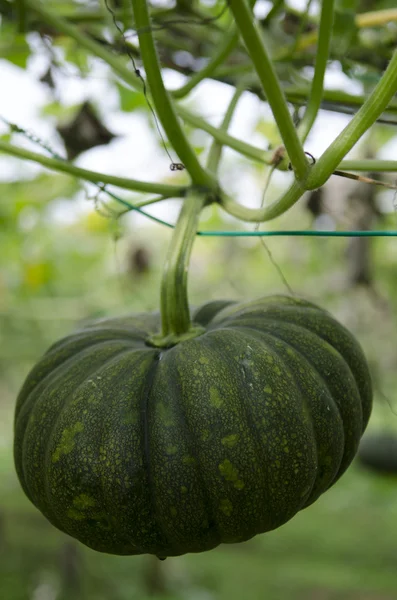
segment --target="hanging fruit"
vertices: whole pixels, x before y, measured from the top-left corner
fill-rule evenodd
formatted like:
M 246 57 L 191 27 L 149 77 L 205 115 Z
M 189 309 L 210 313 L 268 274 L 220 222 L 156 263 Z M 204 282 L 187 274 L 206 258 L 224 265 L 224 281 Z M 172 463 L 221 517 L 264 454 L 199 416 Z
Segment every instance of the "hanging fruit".
M 351 463 L 370 415 L 372 399 L 370 375 L 362 350 L 352 335 L 327 312 L 304 300 L 279 295 L 245 303 L 211 302 L 191 312 L 187 300 L 187 265 L 205 198 L 192 193 L 184 201 L 166 261 L 161 292 L 161 313 L 100 320 L 54 344 L 30 373 L 18 397 L 15 421 L 15 462 L 20 481 L 28 497 L 54 525 L 95 550 L 116 554 L 154 554 L 161 558 L 212 549 L 219 544 L 240 542 L 281 526 L 332 486 Z

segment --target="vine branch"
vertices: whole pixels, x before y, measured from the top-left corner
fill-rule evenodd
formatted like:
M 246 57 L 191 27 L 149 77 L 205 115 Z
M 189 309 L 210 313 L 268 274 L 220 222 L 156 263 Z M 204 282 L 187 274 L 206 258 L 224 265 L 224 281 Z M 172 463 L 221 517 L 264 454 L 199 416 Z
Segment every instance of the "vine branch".
M 311 168 L 305 183 L 306 189 L 314 189 L 319 187 L 324 184 L 332 173 L 340 164 L 345 155 L 349 152 L 361 137 L 375 122 L 385 109 L 392 98 L 397 91 L 397 52 L 396 50 L 388 66 L 381 79 L 377 85 L 363 105 L 348 124 L 327 149 L 315 164 Z
M 307 105 L 303 118 L 298 128 L 298 133 L 302 141 L 305 141 L 314 123 L 320 108 L 323 94 L 324 80 L 325 73 L 329 56 L 333 25 L 334 15 L 334 0 L 322 1 L 320 23 L 314 75 Z
M 188 189 L 187 186 L 179 186 L 167 184 L 145 182 L 101 173 L 77 167 L 69 162 L 48 157 L 28 150 L 0 140 L 0 152 L 19 158 L 37 163 L 52 170 L 67 173 L 78 178 L 95 183 L 109 184 L 118 187 L 144 193 L 150 193 L 162 195 L 169 197 L 183 197 Z
M 157 114 L 171 144 L 186 168 L 194 184 L 212 189 L 217 185 L 214 178 L 202 167 L 181 126 L 176 113 L 172 99 L 165 87 L 151 29 L 149 13 L 146 1 L 138 0 L 132 0 L 132 3 L 142 58 L 153 101 Z
M 229 5 L 234 15 L 236 25 L 240 32 L 252 61 L 272 111 L 289 158 L 297 178 L 302 179 L 306 176 L 309 168 L 304 151 L 294 125 L 280 84 L 267 50 L 263 42 L 262 33 L 253 17 L 252 12 L 246 0 L 229 0 Z

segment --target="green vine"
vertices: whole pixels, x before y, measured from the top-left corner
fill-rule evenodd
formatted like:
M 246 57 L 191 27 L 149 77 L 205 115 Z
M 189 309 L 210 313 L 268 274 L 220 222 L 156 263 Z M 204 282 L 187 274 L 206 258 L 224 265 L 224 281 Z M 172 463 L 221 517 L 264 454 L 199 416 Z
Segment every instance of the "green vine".
M 52 158 L 13 145 L 7 142 L 0 140 L 0 151 L 12 156 L 34 162 L 55 171 L 67 173 L 78 178 L 96 183 L 110 184 L 114 186 L 139 192 L 163 195 L 167 197 L 182 197 L 186 194 L 187 186 L 179 186 L 167 184 L 143 182 L 136 180 L 101 173 L 77 167 L 70 162 Z
M 263 40 L 262 34 L 252 16 L 252 12 L 246 0 L 229 0 L 229 6 L 233 13 L 236 24 L 244 41 L 270 106 L 290 161 L 298 179 L 303 179 L 306 175 L 309 167 L 304 151 L 298 136 L 276 73 Z
M 332 173 L 338 166 L 343 158 L 353 147 L 365 132 L 375 123 L 397 91 L 397 52 L 396 50 L 386 70 L 378 84 L 363 105 L 349 123 L 331 144 L 312 168 L 305 182 L 306 189 L 314 189 L 323 185 Z
M 166 91 L 163 81 L 159 62 L 153 38 L 148 8 L 146 3 L 141 0 L 132 0 L 133 11 L 140 44 L 140 50 L 156 112 L 171 144 L 186 168 L 194 184 L 212 189 L 216 186 L 215 178 L 202 167 L 183 130 L 177 116 L 170 94 Z
M 321 105 L 324 85 L 324 78 L 328 60 L 333 27 L 334 9 L 334 0 L 328 0 L 322 2 L 321 16 L 314 74 L 308 102 L 304 116 L 298 129 L 299 135 L 304 143 L 314 123 Z

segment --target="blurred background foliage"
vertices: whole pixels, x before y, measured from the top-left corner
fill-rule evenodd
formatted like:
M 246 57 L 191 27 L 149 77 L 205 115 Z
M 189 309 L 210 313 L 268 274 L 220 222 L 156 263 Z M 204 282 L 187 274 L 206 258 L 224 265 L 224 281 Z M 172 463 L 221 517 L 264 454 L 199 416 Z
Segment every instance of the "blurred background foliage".
M 356 463 L 333 489 L 279 530 L 240 545 L 223 546 L 209 553 L 168 559 L 163 563 L 152 557 L 115 557 L 92 552 L 53 528 L 28 502 L 17 483 L 12 456 L 12 420 L 16 394 L 29 369 L 53 341 L 93 318 L 125 312 L 158 310 L 162 263 L 172 230 L 131 213 L 121 217 L 122 207 L 79 180 L 1 157 L 0 217 L 0 597 L 9 600 L 143 600 L 147 598 L 206 600 L 289 600 L 387 600 L 397 598 L 397 476 L 380 477 L 366 473 Z M 397 306 L 397 250 L 395 238 L 227 238 L 199 237 L 196 242 L 190 270 L 190 297 L 193 304 L 220 298 L 242 299 L 274 293 L 297 293 L 327 308 L 356 334 L 369 358 L 375 386 L 375 408 L 369 429 L 397 431 L 397 349 L 395 341 Z M 14 8 L 16 3 L 0 0 L 1 29 L 0 61 L 31 72 L 46 90 L 45 100 L 36 109 L 57 152 L 72 159 L 87 156 L 103 145 L 111 156 L 117 136 L 101 106 L 101 99 L 87 96 L 82 103 L 63 100 L 61 80 L 86 82 L 94 69 L 91 57 L 75 44 Z M 266 225 L 266 229 L 397 229 L 394 194 L 365 184 L 334 178 L 321 190 L 309 194 L 286 215 Z M 355 13 L 395 7 L 395 1 L 339 1 L 332 58 L 355 87 L 366 94 L 376 83 L 397 41 L 397 23 L 358 31 L 354 18 Z M 315 13 L 306 15 L 291 2 L 258 2 L 265 10 L 262 22 L 286 90 L 307 85 L 315 51 L 313 46 L 298 48 L 299 39 L 315 30 L 317 2 L 310 3 Z M 211 55 L 220 37 L 216 20 L 205 28 L 176 25 L 158 31 L 160 57 L 167 69 L 187 76 L 197 69 L 199 60 Z M 265 179 L 263 168 L 226 151 L 220 176 L 244 203 L 260 202 Z M 49 5 L 116 50 L 111 21 L 101 2 L 51 1 Z M 108 87 L 117 97 L 117 114 L 137 115 L 144 121 L 148 137 L 158 135 L 143 95 L 130 91 L 108 74 Z M 152 2 L 155 17 L 217 15 L 224 3 L 179 1 L 172 3 Z M 395 141 L 395 127 L 389 114 L 389 125 L 376 125 L 357 150 L 358 156 L 381 156 Z M 244 136 L 265 148 L 273 142 L 274 127 L 269 117 L 260 110 Z M 256 229 L 228 218 L 213 206 L 203 212 L 201 229 Z M 246 72 L 248 60 L 240 47 L 214 79 L 234 86 L 238 73 Z M 198 154 L 208 152 L 208 137 L 191 126 L 186 128 Z M 174 222 L 179 201 L 169 201 L 148 211 Z M 285 184 L 284 178 L 275 177 L 267 193 L 266 202 L 273 200 Z M 4 127 L 2 137 L 40 151 L 35 145 Z M 162 170 L 160 178 L 167 182 L 185 181 L 185 175 Z M 327 102 L 328 111 L 352 112 L 348 103 Z M 247 93 L 259 94 L 255 81 L 247 77 Z M 137 194 L 118 191 L 125 201 L 140 200 Z M 272 21 L 265 21 L 273 4 L 275 11 Z M 203 108 L 197 99 L 189 104 L 198 110 Z M 32 67 L 38 57 L 42 59 L 39 70 Z M 121 11 L 129 3 L 114 2 Z M 164 152 L 157 137 L 159 156 Z M 138 138 L 143 148 L 147 139 Z

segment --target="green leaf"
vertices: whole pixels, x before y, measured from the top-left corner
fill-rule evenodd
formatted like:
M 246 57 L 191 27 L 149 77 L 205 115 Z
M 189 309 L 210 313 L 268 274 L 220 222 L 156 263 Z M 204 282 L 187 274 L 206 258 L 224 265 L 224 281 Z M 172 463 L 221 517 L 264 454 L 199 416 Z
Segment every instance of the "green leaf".
M 270 147 L 274 148 L 275 147 L 280 144 L 280 136 L 277 127 L 275 123 L 266 121 L 260 118 L 254 130 L 262 135 L 268 140 Z
M 131 112 L 135 110 L 143 109 L 147 109 L 147 103 L 144 94 L 139 92 L 134 91 L 117 83 L 116 86 L 118 90 L 119 94 L 120 102 L 120 107 L 122 111 L 127 112 Z
M 47 116 L 56 117 L 57 120 L 68 121 L 73 118 L 81 106 L 78 104 L 74 105 L 66 106 L 58 102 L 52 102 L 45 105 L 41 110 L 41 116 Z
M 24 36 L 24 35 L 16 33 L 14 28 L 6 24 L 1 26 L 0 51 L 0 59 L 2 58 L 21 68 L 26 69 L 28 59 L 30 55 L 30 48 Z
M 336 10 L 342 12 L 351 12 L 355 13 L 359 11 L 360 0 L 337 0 L 335 4 Z
M 357 37 L 358 31 L 355 20 L 355 11 L 350 9 L 341 7 L 336 10 L 334 14 L 333 48 L 335 54 L 342 57 L 354 44 Z

